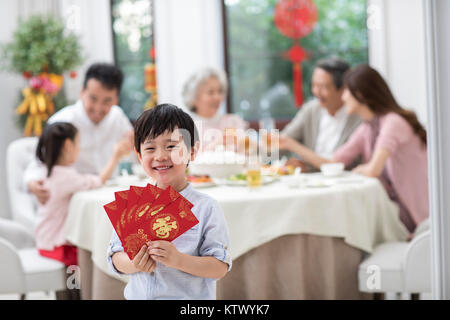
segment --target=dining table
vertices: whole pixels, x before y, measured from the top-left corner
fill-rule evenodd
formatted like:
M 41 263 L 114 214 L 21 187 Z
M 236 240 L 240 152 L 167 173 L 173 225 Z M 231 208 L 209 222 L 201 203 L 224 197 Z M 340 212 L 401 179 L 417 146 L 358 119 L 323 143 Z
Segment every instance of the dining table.
M 260 187 L 248 187 L 245 181 L 216 180 L 212 183 L 194 184 L 194 188 L 218 201 L 223 213 L 229 230 L 232 268 L 223 278 L 217 281 L 217 299 L 364 299 L 368 296 L 358 291 L 358 267 L 362 260 L 373 251 L 378 244 L 391 241 L 406 241 L 409 235 L 399 216 L 399 207 L 389 198 L 379 179 L 366 177 L 350 172 L 331 177 L 318 173 L 303 173 L 295 178 L 291 176 L 281 177 L 267 176 Z M 81 290 L 83 299 L 123 299 L 123 290 L 130 276 L 112 273 L 107 263 L 107 252 L 113 229 L 103 206 L 114 200 L 114 192 L 127 189 L 131 185 L 144 186 L 151 181 L 137 179 L 126 183 L 111 182 L 100 188 L 78 192 L 71 199 L 65 226 L 66 239 L 78 247 L 78 257 L 81 274 Z

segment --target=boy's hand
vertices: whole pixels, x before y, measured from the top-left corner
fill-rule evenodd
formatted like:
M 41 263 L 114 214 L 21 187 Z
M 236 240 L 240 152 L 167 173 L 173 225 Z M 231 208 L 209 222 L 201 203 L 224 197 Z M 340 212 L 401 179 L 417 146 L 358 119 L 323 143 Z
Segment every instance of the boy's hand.
M 148 247 L 145 245 L 143 245 L 138 253 L 131 262 L 136 269 L 141 272 L 152 272 L 155 270 L 156 266 L 155 260 L 152 259 L 147 251 Z
M 151 258 L 163 264 L 168 267 L 179 269 L 181 264 L 182 257 L 182 253 L 180 253 L 172 243 L 167 241 L 160 240 L 158 241 L 153 241 L 149 243 L 148 255 L 150 253 Z

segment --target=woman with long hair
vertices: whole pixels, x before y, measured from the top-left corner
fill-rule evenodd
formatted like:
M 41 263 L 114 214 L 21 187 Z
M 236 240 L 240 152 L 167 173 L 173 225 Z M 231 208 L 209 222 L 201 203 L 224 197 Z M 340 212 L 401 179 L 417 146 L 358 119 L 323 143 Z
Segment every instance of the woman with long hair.
M 356 167 L 353 171 L 367 176 L 379 178 L 391 199 L 399 205 L 401 220 L 410 232 L 414 232 L 417 225 L 429 216 L 428 202 L 427 145 L 426 131 L 417 118 L 414 112 L 406 110 L 400 107 L 382 76 L 374 69 L 367 65 L 359 65 L 348 72 L 344 77 L 345 88 L 342 98 L 349 114 L 357 114 L 363 119 L 363 123 L 357 128 L 348 141 L 335 152 L 332 159 L 326 159 L 319 156 L 312 151 L 287 136 L 280 137 L 280 148 L 287 149 L 298 154 L 306 161 L 318 168 L 324 163 L 333 162 L 343 162 L 346 166 L 359 156 L 363 156 L 363 164 Z

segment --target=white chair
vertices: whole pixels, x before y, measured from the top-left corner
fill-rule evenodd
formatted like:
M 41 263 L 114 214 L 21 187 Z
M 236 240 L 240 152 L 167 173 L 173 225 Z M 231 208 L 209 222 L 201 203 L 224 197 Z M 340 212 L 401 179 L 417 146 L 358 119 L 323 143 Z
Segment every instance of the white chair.
M 27 137 L 18 139 L 10 143 L 7 150 L 6 160 L 8 193 L 12 219 L 25 226 L 28 230 L 32 231 L 35 225 L 36 207 L 36 201 L 33 195 L 27 190 L 23 180 L 25 170 L 30 163 L 35 157 L 35 155 L 38 138 L 34 137 Z
M 66 268 L 64 264 L 58 261 L 40 256 L 35 246 L 33 236 L 27 228 L 20 224 L 14 221 L 0 218 L 0 256 L 3 260 L 0 264 L 0 294 L 20 294 L 22 299 L 25 299 L 25 294 L 36 291 L 54 291 L 66 289 L 66 276 L 65 272 Z
M 359 290 L 363 292 L 376 293 L 406 293 L 414 295 L 431 292 L 431 256 L 430 239 L 429 220 L 427 219 L 417 227 L 414 238 L 409 242 L 394 242 L 384 243 L 376 247 L 371 255 L 362 262 L 359 267 L 358 277 L 359 283 Z

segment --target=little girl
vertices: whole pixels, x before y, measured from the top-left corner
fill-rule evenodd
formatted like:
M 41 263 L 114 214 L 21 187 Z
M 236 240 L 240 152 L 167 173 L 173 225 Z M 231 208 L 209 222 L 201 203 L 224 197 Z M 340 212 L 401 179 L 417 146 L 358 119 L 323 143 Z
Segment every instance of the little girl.
M 115 147 L 113 155 L 99 176 L 79 173 L 71 166 L 77 159 L 80 149 L 79 134 L 75 126 L 66 122 L 57 122 L 46 126 L 39 140 L 36 152 L 38 159 L 47 167 L 48 174 L 43 184 L 50 190 L 50 198 L 45 204 L 39 206 L 37 214 L 37 224 L 35 230 L 35 236 L 38 250 L 41 255 L 47 257 L 61 261 L 66 265 L 77 265 L 77 248 L 65 240 L 64 226 L 71 197 L 75 192 L 99 187 L 110 177 L 119 160 L 130 151 L 129 146 L 123 141 L 118 142 Z

